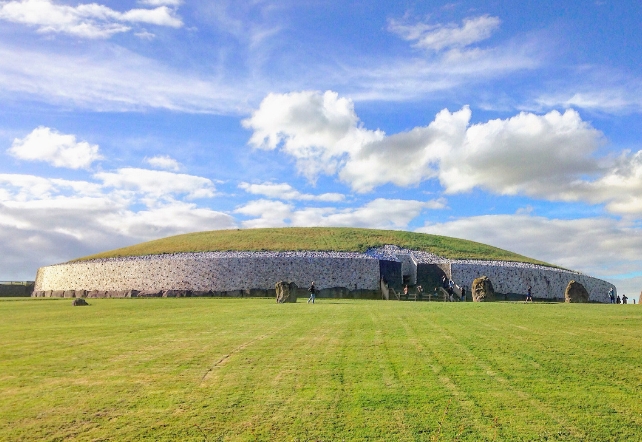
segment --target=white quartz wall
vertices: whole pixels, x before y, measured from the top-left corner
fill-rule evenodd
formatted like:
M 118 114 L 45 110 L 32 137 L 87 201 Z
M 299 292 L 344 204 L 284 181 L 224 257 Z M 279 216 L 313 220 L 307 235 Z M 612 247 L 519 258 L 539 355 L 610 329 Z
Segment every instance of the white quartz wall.
M 182 257 L 174 255 L 170 256 L 146 257 L 142 259 L 104 260 L 62 264 L 39 268 L 34 291 L 63 290 L 124 290 L 157 291 L 161 290 L 228 291 L 244 289 L 273 289 L 277 281 L 293 281 L 300 287 L 307 287 L 313 280 L 318 289 L 337 287 L 345 287 L 349 289 L 379 290 L 379 263 L 377 259 L 365 257 L 340 258 L 336 257 L 234 257 L 216 258 Z
M 462 263 L 452 262 L 450 266 L 453 281 L 457 284 L 466 287 L 469 291 L 474 279 L 481 276 L 487 276 L 491 281 L 496 292 L 504 294 L 526 294 L 528 286 L 532 286 L 532 293 L 535 298 L 563 298 L 567 286 L 570 281 L 574 280 L 582 284 L 588 292 L 590 301 L 608 302 L 608 292 L 611 287 L 616 292 L 615 286 L 605 281 L 578 273 L 539 266 L 526 266 L 491 263 Z

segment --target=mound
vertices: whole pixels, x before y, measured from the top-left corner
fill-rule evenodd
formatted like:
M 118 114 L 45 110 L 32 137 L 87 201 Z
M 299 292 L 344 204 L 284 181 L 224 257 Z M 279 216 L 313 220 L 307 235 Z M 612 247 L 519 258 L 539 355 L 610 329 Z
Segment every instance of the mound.
M 550 264 L 495 247 L 472 241 L 442 236 L 411 232 L 352 228 L 318 228 L 279 228 L 224 230 L 201 232 L 179 235 L 151 241 L 80 258 L 74 261 L 83 261 L 104 258 L 201 252 L 234 251 L 311 251 L 364 252 L 369 249 L 389 245 L 393 245 L 406 249 L 428 252 L 449 259 L 469 259 L 520 262 L 552 266 Z
M 152 241 L 83 258 L 67 263 L 39 268 L 33 297 L 62 297 L 80 290 L 102 297 L 130 297 L 161 293 L 168 296 L 276 296 L 275 284 L 280 281 L 294 282 L 298 287 L 306 287 L 314 280 L 320 297 L 341 297 L 379 299 L 385 298 L 384 289 L 399 293 L 407 287 L 422 286 L 430 292 L 441 286 L 443 278 L 450 279 L 459 287 L 470 287 L 475 279 L 486 275 L 492 282 L 496 293 L 523 294 L 529 285 L 542 297 L 560 298 L 571 279 L 582 283 L 593 300 L 604 300 L 612 284 L 494 247 L 467 240 L 411 232 L 342 228 L 282 228 L 216 231 L 187 234 Z

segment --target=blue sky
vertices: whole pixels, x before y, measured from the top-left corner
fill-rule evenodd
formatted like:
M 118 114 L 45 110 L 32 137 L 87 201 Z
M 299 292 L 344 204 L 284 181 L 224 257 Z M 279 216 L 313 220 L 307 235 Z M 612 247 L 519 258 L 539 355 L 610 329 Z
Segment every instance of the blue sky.
M 0 279 L 33 279 L 37 267 L 172 234 L 211 229 L 274 226 L 354 226 L 413 230 L 478 240 L 615 282 L 620 293 L 637 297 L 642 287 L 642 34 L 642 7 L 638 2 L 612 1 L 445 2 L 219 1 L 146 0 L 87 3 L 47 0 L 0 0 L 0 117 Z

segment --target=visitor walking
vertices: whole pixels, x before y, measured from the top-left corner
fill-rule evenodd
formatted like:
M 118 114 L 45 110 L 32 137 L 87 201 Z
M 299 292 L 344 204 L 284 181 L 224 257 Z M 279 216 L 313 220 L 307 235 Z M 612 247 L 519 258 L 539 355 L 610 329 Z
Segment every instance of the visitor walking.
M 613 288 L 611 287 L 608 292 L 609 299 L 611 304 L 614 304 L 615 302 L 615 297 Z
M 466 291 L 465 287 L 462 286 L 461 289 L 461 302 L 465 302 L 466 300 Z
M 526 302 L 533 302 L 532 295 L 532 286 L 528 286 L 527 291 Z
M 622 304 L 627 304 L 627 301 L 628 299 L 624 293 L 622 296 Z
M 406 300 L 410 299 L 409 298 L 408 285 L 404 285 L 403 292 L 405 299 Z
M 307 302 L 310 303 L 310 302 L 315 303 L 316 287 L 315 289 L 314 280 L 311 284 L 310 288 L 307 290 L 310 292 L 310 296 Z
M 621 302 L 620 296 L 618 295 L 617 294 L 616 300 L 616 304 L 620 304 Z
M 416 288 L 417 294 L 417 298 L 420 302 L 422 299 L 423 289 L 421 285 L 417 285 Z

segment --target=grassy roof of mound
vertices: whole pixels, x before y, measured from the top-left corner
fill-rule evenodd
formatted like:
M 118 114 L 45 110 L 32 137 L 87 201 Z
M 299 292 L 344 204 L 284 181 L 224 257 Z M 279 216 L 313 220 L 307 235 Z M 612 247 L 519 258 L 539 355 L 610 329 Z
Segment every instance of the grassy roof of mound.
M 358 228 L 296 228 L 274 228 L 207 231 L 178 235 L 142 243 L 81 258 L 75 261 L 106 258 L 192 252 L 225 251 L 331 251 L 364 252 L 369 248 L 392 244 L 404 248 L 425 251 L 450 259 L 470 259 L 511 261 L 550 265 L 546 263 L 495 247 L 472 241 L 443 236 L 401 231 L 364 229 Z

